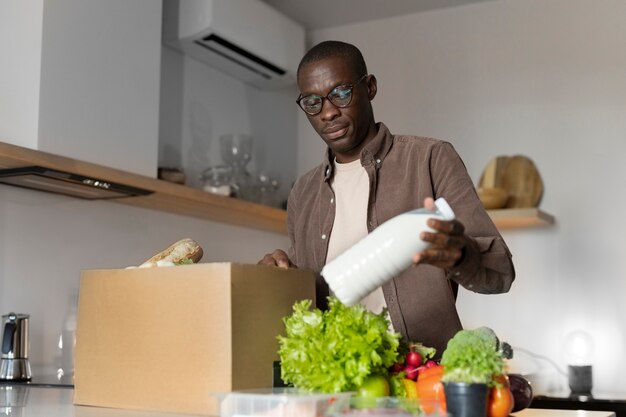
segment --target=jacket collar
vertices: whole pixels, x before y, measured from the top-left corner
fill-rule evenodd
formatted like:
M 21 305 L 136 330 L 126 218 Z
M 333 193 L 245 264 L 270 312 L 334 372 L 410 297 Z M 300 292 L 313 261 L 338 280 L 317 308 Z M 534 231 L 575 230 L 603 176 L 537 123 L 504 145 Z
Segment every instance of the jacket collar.
M 360 157 L 361 163 L 364 167 L 370 165 L 376 164 L 378 167 L 382 164 L 391 147 L 393 140 L 393 136 L 383 122 L 376 123 L 377 133 L 373 139 L 367 144 L 361 152 Z M 334 168 L 333 162 L 335 157 L 331 150 L 327 147 L 324 160 L 322 166 L 323 181 L 327 181 L 332 177 Z

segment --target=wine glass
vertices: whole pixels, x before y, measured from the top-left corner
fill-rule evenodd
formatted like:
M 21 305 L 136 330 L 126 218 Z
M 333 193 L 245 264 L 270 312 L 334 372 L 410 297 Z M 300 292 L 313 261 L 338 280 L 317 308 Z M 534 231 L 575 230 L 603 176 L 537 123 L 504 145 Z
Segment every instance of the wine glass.
M 246 166 L 252 158 L 252 147 L 253 141 L 251 136 L 246 134 L 226 134 L 221 136 L 220 137 L 220 148 L 223 161 L 232 167 L 234 178 L 246 174 Z
M 280 175 L 278 172 L 261 170 L 256 177 L 259 184 L 259 195 L 260 193 L 259 202 L 262 204 L 270 206 L 278 206 L 277 195 L 278 190 L 281 184 L 280 179 Z

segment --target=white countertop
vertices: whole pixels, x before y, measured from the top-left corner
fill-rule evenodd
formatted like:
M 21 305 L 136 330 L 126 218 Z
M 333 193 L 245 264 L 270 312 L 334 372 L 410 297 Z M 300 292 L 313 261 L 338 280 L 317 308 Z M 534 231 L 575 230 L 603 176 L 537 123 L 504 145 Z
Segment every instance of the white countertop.
M 180 417 L 186 414 L 161 413 L 150 411 L 142 411 L 102 408 L 98 407 L 76 406 L 72 404 L 73 389 L 69 388 L 47 387 L 35 387 L 23 385 L 0 385 L 0 416 L 23 417 Z M 615 417 L 614 412 L 532 409 L 527 409 L 514 414 L 515 417 Z

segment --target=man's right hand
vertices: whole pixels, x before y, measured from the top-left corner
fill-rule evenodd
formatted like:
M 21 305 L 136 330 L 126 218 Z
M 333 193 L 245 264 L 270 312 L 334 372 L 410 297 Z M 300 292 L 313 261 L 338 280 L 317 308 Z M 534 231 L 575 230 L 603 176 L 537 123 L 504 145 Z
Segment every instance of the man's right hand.
M 279 249 L 277 249 L 271 253 L 264 256 L 264 257 L 257 263 L 261 265 L 276 266 L 287 269 L 288 268 L 297 267 L 293 264 L 292 264 L 289 258 L 285 252 Z

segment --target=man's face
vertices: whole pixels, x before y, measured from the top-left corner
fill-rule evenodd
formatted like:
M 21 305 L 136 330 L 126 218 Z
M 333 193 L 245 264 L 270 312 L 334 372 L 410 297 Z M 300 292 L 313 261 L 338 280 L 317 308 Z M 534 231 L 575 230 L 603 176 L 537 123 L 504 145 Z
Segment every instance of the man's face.
M 376 130 L 370 101 L 376 93 L 376 81 L 373 76 L 369 76 L 353 87 L 351 103 L 346 107 L 341 108 L 334 105 L 327 99 L 323 99 L 321 112 L 315 115 L 306 114 L 310 123 L 316 131 L 333 152 L 339 163 L 349 162 L 358 159 L 361 150 L 365 143 L 375 135 Z M 314 94 L 324 97 L 336 87 L 355 84 L 364 74 L 359 74 L 343 59 L 336 56 L 305 65 L 300 70 L 298 78 L 298 85 L 302 96 Z

